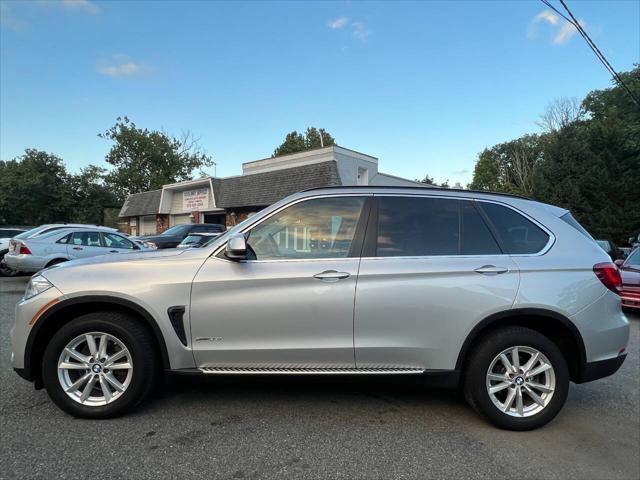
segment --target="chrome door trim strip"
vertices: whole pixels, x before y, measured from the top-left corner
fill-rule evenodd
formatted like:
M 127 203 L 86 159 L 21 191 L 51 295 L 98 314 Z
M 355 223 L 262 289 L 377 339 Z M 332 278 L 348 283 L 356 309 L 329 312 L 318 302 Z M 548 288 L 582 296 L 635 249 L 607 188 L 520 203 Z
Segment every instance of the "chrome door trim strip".
M 293 367 L 267 367 L 261 368 L 255 367 L 212 366 L 198 367 L 203 374 L 223 374 L 227 375 L 248 374 L 264 374 L 287 375 L 295 374 L 314 375 L 323 374 L 328 375 L 347 374 L 421 374 L 426 371 L 421 368 L 356 368 L 324 367 L 317 368 L 309 367 L 303 367 L 297 368 Z

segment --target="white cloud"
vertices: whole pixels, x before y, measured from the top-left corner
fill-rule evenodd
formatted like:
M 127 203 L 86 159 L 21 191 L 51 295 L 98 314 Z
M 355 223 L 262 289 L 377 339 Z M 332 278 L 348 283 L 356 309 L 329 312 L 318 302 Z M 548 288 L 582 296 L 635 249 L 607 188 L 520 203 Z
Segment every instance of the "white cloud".
M 544 10 L 536 15 L 530 22 L 527 36 L 530 38 L 534 38 L 538 32 L 538 24 L 545 23 L 549 25 L 553 33 L 552 40 L 553 44 L 560 45 L 565 44 L 578 32 L 574 25 L 568 22 L 555 13 L 549 10 Z M 578 22 L 581 26 L 585 27 L 585 23 L 581 18 Z
M 371 32 L 367 28 L 364 22 L 354 22 L 351 24 L 352 28 L 352 32 L 354 37 L 362 41 L 364 41 L 370 36 Z
M 96 14 L 101 13 L 101 8 L 96 4 L 88 0 L 61 0 L 60 4 L 63 7 L 70 10 L 82 11 L 87 13 Z
M 97 69 L 100 74 L 114 78 L 129 77 L 138 76 L 150 73 L 150 68 L 133 60 L 125 55 L 114 55 L 108 60 L 99 62 Z
M 544 10 L 534 17 L 533 22 L 538 23 L 536 22 L 545 21 L 552 25 L 557 25 L 560 19 L 558 15 L 549 10 Z
M 331 29 L 341 29 L 346 26 L 348 22 L 348 18 L 343 16 L 338 18 L 331 20 L 327 22 L 327 26 Z
M 576 27 L 572 24 L 567 22 L 560 28 L 556 34 L 553 39 L 553 43 L 559 45 L 563 44 L 570 40 L 578 31 Z M 579 20 L 578 22 L 580 26 L 585 27 L 585 21 Z

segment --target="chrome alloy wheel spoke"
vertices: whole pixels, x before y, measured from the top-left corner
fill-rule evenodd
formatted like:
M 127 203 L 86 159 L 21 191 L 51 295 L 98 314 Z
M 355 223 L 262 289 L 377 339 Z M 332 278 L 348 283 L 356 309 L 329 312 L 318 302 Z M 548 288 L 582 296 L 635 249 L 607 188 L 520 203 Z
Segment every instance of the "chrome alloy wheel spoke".
M 90 332 L 78 336 L 69 342 L 62 351 L 58 360 L 57 371 L 60 384 L 65 393 L 76 402 L 89 406 L 101 406 L 116 400 L 125 393 L 131 382 L 134 367 L 131 354 L 122 341 L 110 334 L 102 332 Z
M 551 363 L 543 353 L 531 347 L 525 346 L 513 346 L 499 353 L 492 361 L 486 375 L 486 384 L 487 392 L 492 402 L 499 410 L 508 415 L 516 417 L 527 417 L 537 414 L 547 407 L 553 396 L 555 388 L 555 372 Z

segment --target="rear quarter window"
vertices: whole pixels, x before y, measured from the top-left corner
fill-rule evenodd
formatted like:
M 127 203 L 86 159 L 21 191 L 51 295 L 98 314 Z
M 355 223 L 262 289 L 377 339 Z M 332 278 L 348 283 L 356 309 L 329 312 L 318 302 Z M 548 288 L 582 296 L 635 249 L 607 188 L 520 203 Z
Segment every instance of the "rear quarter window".
M 487 202 L 478 202 L 478 204 L 485 213 L 493 225 L 495 230 L 508 254 L 536 254 L 543 250 L 549 241 L 549 235 L 534 223 L 519 213 L 509 207 Z

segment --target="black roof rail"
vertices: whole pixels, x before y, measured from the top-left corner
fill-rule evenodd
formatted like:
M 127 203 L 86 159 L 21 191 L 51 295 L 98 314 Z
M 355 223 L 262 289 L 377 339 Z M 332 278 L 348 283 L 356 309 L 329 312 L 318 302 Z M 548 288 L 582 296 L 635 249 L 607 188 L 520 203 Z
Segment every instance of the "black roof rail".
M 330 186 L 319 187 L 315 187 L 303 190 L 300 192 L 306 192 L 318 190 L 333 189 L 396 189 L 426 191 L 460 192 L 465 193 L 475 193 L 480 194 L 501 196 L 535 201 L 533 199 L 519 195 L 497 192 L 466 189 L 449 188 L 445 187 L 423 186 L 404 186 L 362 185 L 328 185 Z

